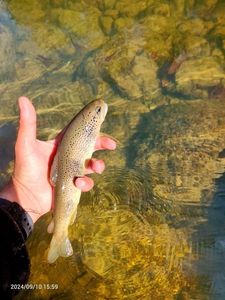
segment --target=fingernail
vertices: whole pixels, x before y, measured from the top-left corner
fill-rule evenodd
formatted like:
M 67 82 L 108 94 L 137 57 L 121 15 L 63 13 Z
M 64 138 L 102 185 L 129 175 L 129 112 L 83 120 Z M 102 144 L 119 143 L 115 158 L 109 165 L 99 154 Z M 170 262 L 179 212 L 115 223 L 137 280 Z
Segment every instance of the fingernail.
M 20 97 L 18 100 L 19 103 L 20 113 L 22 112 L 23 114 L 23 116 L 25 116 L 29 115 L 29 111 L 26 104 L 27 100 L 27 98 L 25 97 Z
M 109 146 L 111 147 L 109 148 L 113 150 L 116 149 L 116 142 L 112 140 L 111 139 L 110 144 Z
M 85 180 L 84 180 L 80 178 L 76 179 L 76 185 L 80 188 L 86 187 L 85 186 L 86 184 Z
M 98 174 L 102 174 L 105 168 L 105 165 L 103 161 L 101 160 L 96 160 L 93 166 L 93 170 Z

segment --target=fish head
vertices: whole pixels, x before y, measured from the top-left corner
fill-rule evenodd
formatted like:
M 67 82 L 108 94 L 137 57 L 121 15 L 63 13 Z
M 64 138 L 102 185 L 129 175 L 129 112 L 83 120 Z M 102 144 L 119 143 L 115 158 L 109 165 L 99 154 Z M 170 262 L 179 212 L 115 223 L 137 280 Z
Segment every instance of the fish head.
M 85 124 L 85 130 L 90 132 L 91 133 L 98 133 L 100 130 L 100 128 L 106 116 L 108 109 L 108 105 L 101 99 L 97 99 L 93 101 L 86 105 L 82 111 L 82 114 L 83 120 Z
M 104 102 L 105 101 L 101 99 L 98 99 L 94 100 L 85 106 L 83 113 L 88 116 L 90 122 L 94 117 L 95 119 L 102 123 L 104 120 L 108 110 L 108 105 Z

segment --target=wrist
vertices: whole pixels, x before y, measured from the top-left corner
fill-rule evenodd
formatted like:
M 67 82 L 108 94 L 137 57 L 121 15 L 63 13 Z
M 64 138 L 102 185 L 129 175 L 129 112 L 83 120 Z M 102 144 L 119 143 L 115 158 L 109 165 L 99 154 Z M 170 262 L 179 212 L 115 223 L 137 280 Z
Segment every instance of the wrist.
M 10 180 L 3 188 L 0 192 L 0 198 L 6 199 L 7 200 L 11 202 L 15 202 L 21 206 L 29 215 L 34 223 L 37 221 L 40 216 L 41 215 L 34 211 L 30 207 L 33 202 L 31 198 L 32 198 L 32 195 L 22 187 L 20 185 L 15 178 L 12 177 Z

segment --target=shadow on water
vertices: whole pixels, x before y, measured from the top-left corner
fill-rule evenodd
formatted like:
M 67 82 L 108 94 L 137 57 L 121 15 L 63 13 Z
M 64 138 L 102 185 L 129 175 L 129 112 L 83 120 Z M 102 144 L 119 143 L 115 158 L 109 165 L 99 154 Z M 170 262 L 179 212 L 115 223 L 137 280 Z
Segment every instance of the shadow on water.
M 212 130 L 212 135 L 205 135 L 203 142 L 199 139 L 196 144 L 191 145 L 192 139 L 188 140 L 190 132 L 192 136 L 197 135 L 197 131 L 190 119 L 186 117 L 187 110 L 184 105 L 181 109 L 173 108 L 178 113 L 175 119 L 173 115 L 168 121 L 168 111 L 163 107 L 149 113 L 143 113 L 141 116 L 135 132 L 127 144 L 127 159 L 126 163 L 128 168 L 135 168 L 136 165 L 146 165 L 150 167 L 148 174 L 146 175 L 150 177 L 154 199 L 156 186 L 165 187 L 163 197 L 160 199 L 165 203 L 170 202 L 171 198 L 175 200 L 174 210 L 177 212 L 174 216 L 171 226 L 186 231 L 185 238 L 188 242 L 189 254 L 183 259 L 183 274 L 188 278 L 193 278 L 192 284 L 188 287 L 184 287 L 178 294 L 178 299 L 187 299 L 183 296 L 187 294 L 190 299 L 206 299 L 221 300 L 225 299 L 225 275 L 224 271 L 225 267 L 225 206 L 225 175 L 222 166 L 214 168 L 207 165 L 196 165 L 195 160 L 196 154 L 199 161 L 203 160 L 211 161 L 214 165 L 219 160 L 224 158 L 224 143 L 219 142 L 220 138 L 224 139 L 222 130 L 219 136 L 214 135 L 215 130 Z M 204 118 L 199 118 L 198 114 L 195 110 L 203 134 L 207 130 L 204 124 Z M 186 151 L 190 147 L 192 147 L 193 152 L 183 160 L 182 151 Z M 208 156 L 201 156 L 201 153 L 207 153 Z M 198 182 L 193 180 L 195 177 L 199 177 Z M 170 126 L 172 121 L 176 122 L 174 126 Z M 208 112 L 204 112 L 209 115 L 211 108 Z M 204 178 L 210 178 L 209 182 Z M 171 149 L 168 145 L 172 145 Z M 212 150 L 215 145 L 214 152 Z
M 199 283 L 196 289 L 191 293 L 194 299 L 206 299 L 221 300 L 225 299 L 225 219 L 225 174 L 222 174 L 221 177 L 215 180 L 214 192 L 211 199 L 206 200 L 203 193 L 201 201 L 199 204 L 199 216 L 196 216 L 195 211 L 196 207 L 192 206 L 192 213 L 187 215 L 191 223 L 193 220 L 193 233 L 190 237 L 191 249 L 191 256 L 195 257 L 194 262 L 190 263 L 188 272 L 193 273 L 198 279 Z
M 14 157 L 14 148 L 16 137 L 16 127 L 15 123 L 10 123 L 4 124 L 0 126 L 0 158 L 1 156 L 0 165 L 0 174 L 1 172 L 0 181 L 0 185 L 1 187 L 5 183 L 8 178 L 9 174 L 7 172 L 8 167 L 10 162 L 13 161 Z
M 135 132 L 132 136 L 127 143 L 126 152 L 126 165 L 129 169 L 130 168 L 134 167 L 135 161 L 138 155 L 138 151 L 139 149 L 137 143 L 136 145 L 136 141 L 144 141 L 149 135 L 148 129 L 147 131 L 146 128 L 146 124 L 148 120 L 149 114 L 150 113 L 143 113 L 136 128 Z

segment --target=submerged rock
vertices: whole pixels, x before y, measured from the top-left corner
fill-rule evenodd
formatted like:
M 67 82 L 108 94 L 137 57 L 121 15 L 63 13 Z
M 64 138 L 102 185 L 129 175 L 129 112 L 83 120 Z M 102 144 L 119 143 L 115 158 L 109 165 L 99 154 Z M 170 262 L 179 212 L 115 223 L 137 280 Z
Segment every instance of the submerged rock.
M 146 52 L 142 48 L 143 41 L 134 37 L 129 39 L 123 35 L 116 35 L 116 36 L 100 48 L 95 51 L 88 54 L 74 73 L 74 80 L 85 78 L 85 80 L 95 88 L 97 87 L 99 83 L 104 82 L 117 94 L 130 100 L 137 100 L 139 99 L 150 105 L 152 101 L 158 98 L 160 94 L 159 83 L 157 76 L 157 65 Z
M 93 49 L 98 47 L 104 43 L 105 39 L 103 32 L 99 26 L 99 22 L 100 12 L 97 8 L 83 4 L 76 4 L 71 5 L 70 9 L 66 9 L 58 8 L 51 11 L 51 17 L 53 22 L 57 22 L 60 28 L 69 32 L 74 35 L 83 42 L 83 44 L 89 48 L 89 49 Z
M 143 18 L 139 23 L 139 27 L 140 35 L 144 35 L 143 36 L 146 42 L 144 49 L 151 54 L 157 57 L 157 62 L 160 64 L 171 58 L 171 55 L 174 51 L 174 47 L 179 48 L 181 43 L 181 35 L 176 27 L 177 23 L 177 16 L 165 15 L 150 14 Z
M 105 35 L 110 35 L 111 31 L 112 31 L 113 19 L 111 16 L 101 16 L 99 20 L 101 28 Z
M 137 128 L 137 133 L 131 138 L 132 142 L 132 150 L 128 148 L 130 155 L 128 158 L 130 162 L 135 161 L 135 165 L 142 166 L 149 166 L 151 170 L 152 184 L 155 195 L 175 201 L 199 202 L 203 196 L 206 196 L 207 192 L 212 191 L 213 181 L 215 177 L 224 172 L 225 166 L 224 160 L 220 154 L 225 147 L 225 141 L 224 137 L 225 127 L 225 120 L 224 99 L 211 101 L 202 100 L 161 107 L 149 113 L 144 114 Z
M 117 1 L 115 0 L 102 0 L 98 2 L 102 2 L 104 9 L 110 9 L 114 8 Z
M 209 56 L 211 51 L 210 46 L 207 40 L 204 38 L 198 36 L 188 35 L 185 40 L 184 43 L 184 49 L 187 54 L 188 52 L 188 56 L 191 57 L 205 56 Z
M 178 25 L 178 29 L 181 33 L 185 34 L 189 34 L 199 36 L 205 35 L 208 30 L 208 27 L 205 26 L 205 22 L 202 19 L 198 18 L 193 18 L 186 20 L 182 20 L 180 24 Z
M 19 33 L 15 34 L 16 29 L 16 25 L 14 21 L 11 17 L 7 9 L 6 3 L 2 1 L 0 1 L 0 83 L 8 81 L 10 81 L 15 78 L 14 77 L 15 73 L 16 51 L 15 50 L 17 45 L 16 44 L 16 38 L 19 38 Z
M 70 42 L 70 36 L 73 35 L 84 45 L 90 49 L 94 49 L 104 43 L 105 37 L 99 25 L 99 18 L 101 14 L 99 10 L 94 6 L 84 2 L 76 2 L 56 0 L 51 2 L 52 5 L 47 5 L 47 3 L 35 0 L 31 1 L 25 1 L 22 6 L 20 2 L 19 6 L 16 0 L 12 0 L 9 4 L 9 9 L 13 16 L 20 25 L 24 25 L 32 29 L 33 38 L 40 46 L 48 50 L 52 50 L 56 48 L 65 48 Z M 29 18 L 31 14 L 33 18 Z
M 115 6 L 121 16 L 130 17 L 134 17 L 146 9 L 149 1 L 141 1 L 131 0 L 119 0 L 121 1 L 117 1 L 116 6 Z
M 199 58 L 194 58 L 184 61 L 178 70 L 176 74 L 176 90 L 186 96 L 204 98 L 208 98 L 208 88 L 220 84 L 224 86 L 225 84 L 225 73 L 223 69 L 214 57 L 201 57 Z
M 8 27 L 2 24 L 0 24 L 0 73 L 0 82 L 10 80 L 13 78 L 15 71 L 15 50 L 13 38 L 13 34 L 12 33 Z
M 116 19 L 117 19 L 118 15 L 118 11 L 114 9 L 109 9 L 105 11 L 104 12 L 105 17 L 106 16 L 110 16 L 113 20 Z
M 30 25 L 32 25 L 31 26 L 37 22 L 41 22 L 44 17 L 46 13 L 46 10 L 44 9 L 43 0 L 42 2 L 37 0 L 27 1 L 23 1 L 23 3 L 19 2 L 15 0 L 11 0 L 8 5 L 9 9 L 12 14 L 16 19 L 19 24 Z
M 125 17 L 120 17 L 116 18 L 113 24 L 114 27 L 117 32 L 120 32 L 125 29 L 129 28 L 134 24 L 134 20 L 133 18 Z

